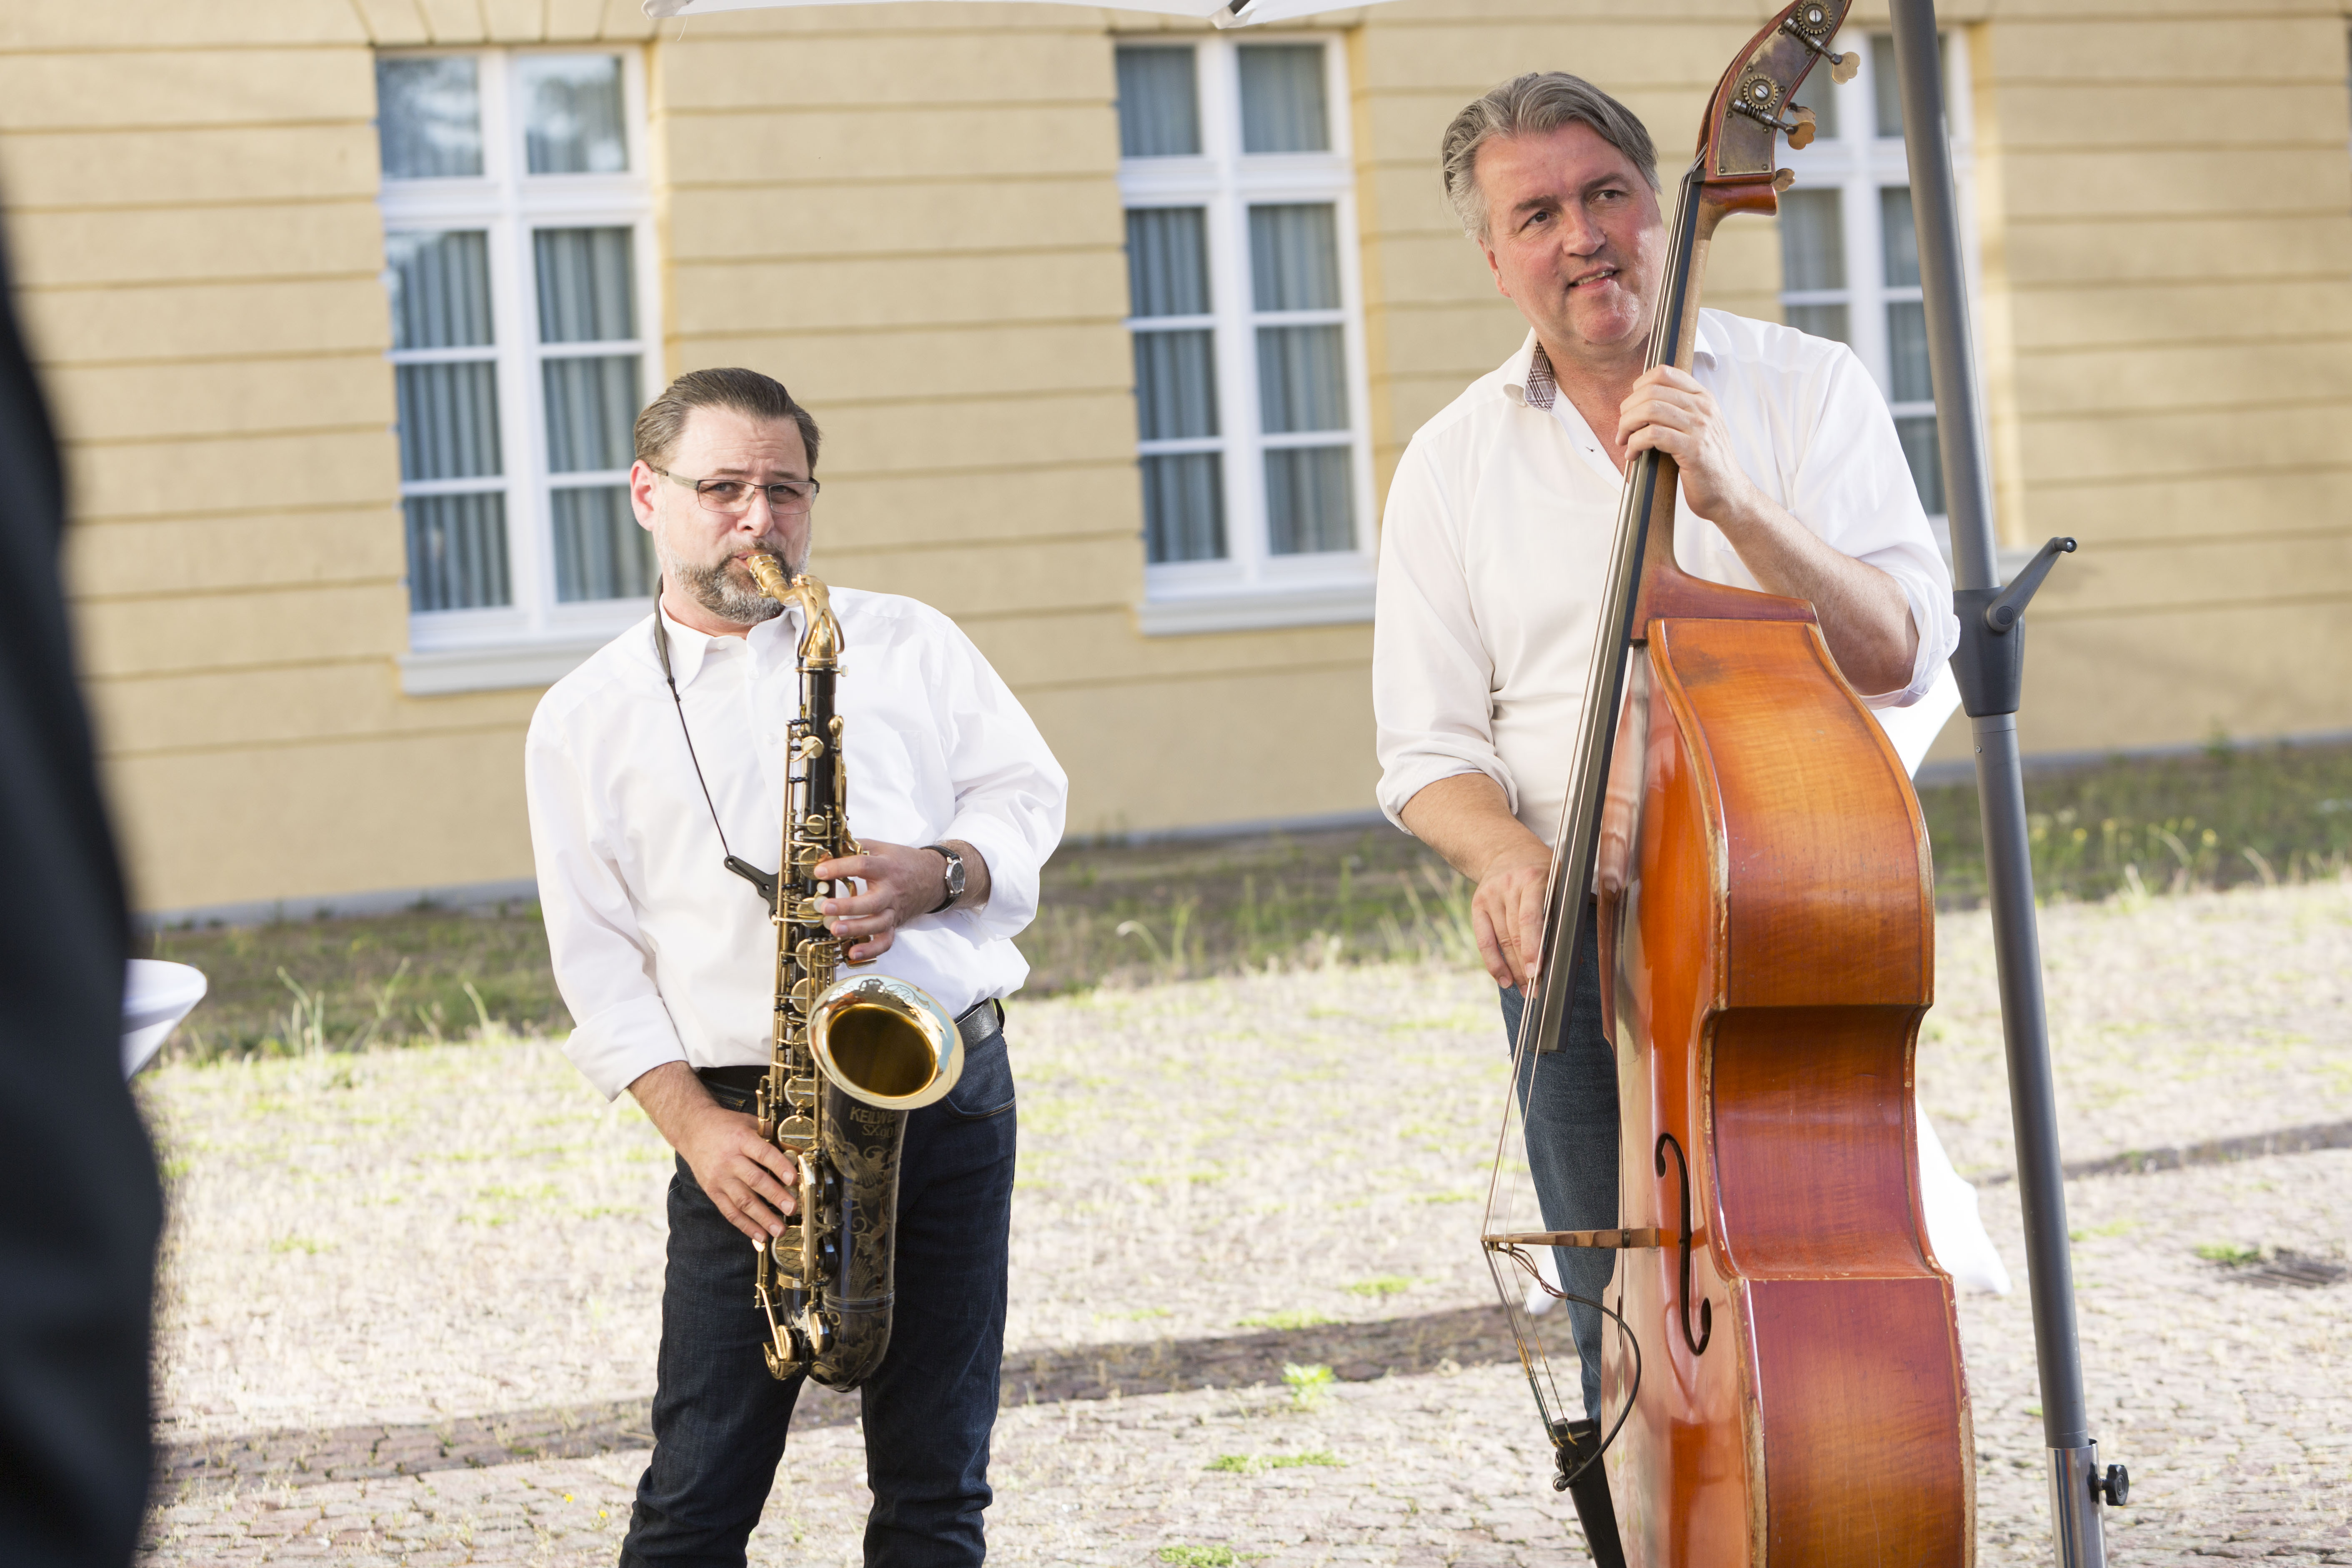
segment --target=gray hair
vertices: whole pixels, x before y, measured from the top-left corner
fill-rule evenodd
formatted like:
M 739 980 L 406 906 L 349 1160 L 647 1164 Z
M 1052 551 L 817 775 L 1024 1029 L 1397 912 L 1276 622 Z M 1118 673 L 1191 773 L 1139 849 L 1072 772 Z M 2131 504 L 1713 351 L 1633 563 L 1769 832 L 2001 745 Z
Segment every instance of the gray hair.
M 730 367 L 698 370 L 682 374 L 640 413 L 634 427 L 635 456 L 657 469 L 669 462 L 671 454 L 694 408 L 709 406 L 727 407 L 754 419 L 793 421 L 798 426 L 812 473 L 815 467 L 821 434 L 812 415 L 778 381 L 754 370 Z
M 1464 108 L 1448 125 L 1442 142 L 1442 169 L 1446 194 L 1469 238 L 1486 239 L 1490 217 L 1475 174 L 1479 149 L 1496 138 L 1547 134 L 1571 123 L 1586 125 L 1634 164 L 1654 191 L 1659 189 L 1655 150 L 1646 128 L 1629 109 L 1583 79 L 1560 71 L 1528 73 L 1496 87 Z

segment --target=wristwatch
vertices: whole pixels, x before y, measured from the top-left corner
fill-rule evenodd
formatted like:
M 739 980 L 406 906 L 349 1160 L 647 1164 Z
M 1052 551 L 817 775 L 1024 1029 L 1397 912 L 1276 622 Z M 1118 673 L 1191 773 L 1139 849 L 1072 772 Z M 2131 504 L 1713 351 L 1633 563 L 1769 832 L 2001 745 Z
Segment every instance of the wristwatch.
M 938 913 L 950 909 L 963 896 L 967 883 L 967 874 L 964 860 L 959 852 L 943 844 L 934 844 L 924 847 L 942 856 L 947 862 L 944 877 L 944 897 L 929 913 Z

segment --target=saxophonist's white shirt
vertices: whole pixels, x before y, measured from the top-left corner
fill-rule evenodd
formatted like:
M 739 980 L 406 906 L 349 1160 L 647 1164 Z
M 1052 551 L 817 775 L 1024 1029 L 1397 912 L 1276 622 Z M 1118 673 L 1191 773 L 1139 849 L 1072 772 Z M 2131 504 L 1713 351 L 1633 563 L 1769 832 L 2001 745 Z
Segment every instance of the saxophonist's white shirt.
M 610 1099 L 647 1070 L 681 1058 L 696 1068 L 767 1063 L 772 994 L 773 929 L 759 894 L 726 867 L 713 811 L 733 853 L 769 872 L 779 867 L 787 723 L 798 714 L 798 612 L 791 610 L 739 637 L 707 637 L 662 616 L 685 718 L 710 797 L 708 807 L 653 646 L 651 616 L 614 639 L 546 692 L 526 738 L 525 781 L 541 896 L 558 984 L 577 1025 L 566 1050 L 586 1077 Z M 914 846 L 960 838 L 981 851 L 992 879 L 988 904 L 912 921 L 872 969 L 922 986 L 953 1014 L 1019 988 L 1028 967 L 1011 940 L 1036 913 L 1040 868 L 1062 835 L 1067 780 L 1028 716 L 975 647 L 947 616 L 909 598 L 834 587 L 831 599 L 845 640 L 835 699 L 845 724 L 850 831 L 862 838 Z

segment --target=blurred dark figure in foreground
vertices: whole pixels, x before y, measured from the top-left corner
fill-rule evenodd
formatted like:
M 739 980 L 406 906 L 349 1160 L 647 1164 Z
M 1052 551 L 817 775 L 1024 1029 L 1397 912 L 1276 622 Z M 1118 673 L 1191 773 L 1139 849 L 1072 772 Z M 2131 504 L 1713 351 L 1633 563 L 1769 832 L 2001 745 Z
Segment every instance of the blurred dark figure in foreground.
M 120 1014 L 129 934 L 125 896 L 100 792 L 88 723 L 77 689 L 58 559 L 65 515 L 59 457 L 15 314 L 5 253 L 0 255 L 0 1563 L 16 1568 L 127 1564 L 139 1537 L 151 1468 L 150 1363 L 152 1280 L 163 1210 L 153 1156 L 123 1077 Z

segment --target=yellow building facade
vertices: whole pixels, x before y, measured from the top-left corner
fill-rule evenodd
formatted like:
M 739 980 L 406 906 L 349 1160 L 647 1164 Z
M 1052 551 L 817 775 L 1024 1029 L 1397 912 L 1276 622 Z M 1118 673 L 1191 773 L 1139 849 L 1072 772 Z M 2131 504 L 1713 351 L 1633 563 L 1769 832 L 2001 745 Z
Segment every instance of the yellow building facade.
M 1255 37 L 1069 6 L 902 5 L 746 12 L 656 27 L 625 0 L 94 0 L 0 14 L 0 183 L 23 314 L 67 441 L 73 493 L 68 569 L 84 670 L 139 908 L 162 912 L 473 887 L 529 877 L 520 742 L 539 692 L 571 661 L 644 612 L 607 517 L 611 455 L 555 416 L 702 365 L 745 364 L 776 374 L 825 426 L 815 569 L 831 581 L 917 595 L 954 616 L 1026 702 L 1071 773 L 1074 834 L 1342 817 L 1371 809 L 1369 579 L 1381 489 L 1411 433 L 1523 334 L 1441 198 L 1436 141 L 1463 101 L 1525 68 L 1572 68 L 1619 94 L 1653 126 L 1671 168 L 1724 61 L 1770 8 L 1725 0 L 1622 8 L 1587 0 L 1399 0 Z M 2076 752 L 2352 729 L 2352 164 L 2344 6 L 1947 3 L 2002 544 L 2081 538 L 2036 606 L 2024 731 L 2030 752 Z M 1726 231 L 1707 280 L 1710 304 L 1852 331 L 1903 411 L 1907 295 L 1896 251 L 1900 160 L 1865 71 L 1814 170 L 1855 192 L 1811 238 L 1759 221 Z M 481 164 L 403 164 L 383 83 L 421 92 L 454 71 L 473 80 Z M 419 328 L 415 234 L 488 233 L 480 342 Z M 495 386 L 503 465 L 425 450 L 436 395 Z M 1206 213 L 1207 291 L 1187 305 L 1139 258 L 1191 206 Z M 1159 155 L 1136 105 L 1190 68 L 1199 156 Z M 626 236 L 598 254 L 629 295 L 568 294 L 560 234 Z M 499 541 L 461 520 L 499 504 L 506 531 L 490 585 L 416 552 Z M 1181 368 L 1212 347 L 1224 415 L 1184 415 Z M 1281 245 L 1328 230 L 1327 282 L 1283 283 Z M 1848 37 L 1885 27 L 1865 5 Z

